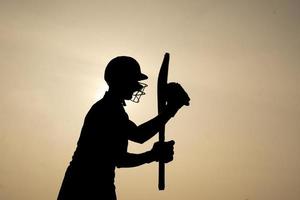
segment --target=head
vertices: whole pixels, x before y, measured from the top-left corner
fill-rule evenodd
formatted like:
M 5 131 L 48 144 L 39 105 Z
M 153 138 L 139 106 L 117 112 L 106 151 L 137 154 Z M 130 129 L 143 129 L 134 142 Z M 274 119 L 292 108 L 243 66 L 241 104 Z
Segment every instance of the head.
M 137 61 L 131 57 L 125 56 L 120 56 L 111 60 L 106 67 L 104 77 L 109 87 L 109 90 L 119 97 L 120 99 L 125 100 L 131 100 L 135 102 L 138 102 L 141 95 L 145 94 L 143 91 L 147 85 L 139 81 L 149 78 L 146 75 L 141 73 L 140 67 Z

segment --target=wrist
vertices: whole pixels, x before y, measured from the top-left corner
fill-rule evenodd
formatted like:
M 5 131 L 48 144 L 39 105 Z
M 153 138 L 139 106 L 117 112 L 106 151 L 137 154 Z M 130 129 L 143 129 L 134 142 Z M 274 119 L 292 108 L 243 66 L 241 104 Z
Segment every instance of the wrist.
M 167 105 L 166 109 L 165 110 L 165 114 L 169 119 L 175 116 L 175 115 L 179 109 L 180 108 L 178 108 L 174 106 Z
M 145 153 L 146 155 L 146 163 L 150 163 L 157 160 L 155 158 L 155 153 L 151 150 Z

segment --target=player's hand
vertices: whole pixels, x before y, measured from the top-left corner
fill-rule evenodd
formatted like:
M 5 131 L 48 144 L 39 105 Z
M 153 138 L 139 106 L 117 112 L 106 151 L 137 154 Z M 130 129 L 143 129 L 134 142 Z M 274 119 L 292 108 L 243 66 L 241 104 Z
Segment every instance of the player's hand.
M 151 151 L 153 156 L 153 159 L 156 161 L 161 161 L 165 163 L 167 163 L 173 160 L 174 150 L 174 145 L 175 143 L 172 139 L 171 141 L 165 142 L 158 142 L 154 143 L 153 147 Z
M 188 95 L 181 85 L 178 83 L 172 82 L 167 84 L 166 91 L 167 108 L 172 114 L 173 112 L 173 117 L 179 109 L 184 105 L 189 106 L 190 99 Z

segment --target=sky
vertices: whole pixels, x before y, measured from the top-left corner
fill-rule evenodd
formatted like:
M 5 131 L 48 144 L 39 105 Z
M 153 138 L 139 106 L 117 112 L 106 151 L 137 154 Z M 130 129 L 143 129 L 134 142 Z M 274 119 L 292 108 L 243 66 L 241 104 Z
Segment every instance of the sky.
M 107 88 L 103 75 L 105 67 L 112 58 L 121 55 L 133 56 L 140 63 L 142 72 L 148 75 L 146 94 L 139 104 L 128 102 L 126 108 L 131 120 L 139 124 L 157 115 L 156 92 L 157 75 L 165 52 L 170 52 L 169 81 L 181 83 L 191 97 L 191 106 L 182 108 L 166 127 L 166 138 L 176 140 L 174 160 L 166 166 L 166 189 L 162 192 L 157 190 L 157 164 L 153 163 L 130 169 L 117 169 L 116 174 L 117 195 L 119 200 L 180 200 L 184 199 L 201 200 L 300 200 L 300 194 L 300 42 L 300 2 L 296 0 L 225 1 L 221 0 L 169 0 L 93 1 L 89 0 L 33 1 L 0 0 L 0 176 L 0 200 L 15 200 L 56 199 L 59 188 L 67 166 L 75 149 L 85 115 L 91 106 L 102 97 Z M 159 137 L 155 137 L 143 145 L 129 143 L 129 152 L 148 151 Z

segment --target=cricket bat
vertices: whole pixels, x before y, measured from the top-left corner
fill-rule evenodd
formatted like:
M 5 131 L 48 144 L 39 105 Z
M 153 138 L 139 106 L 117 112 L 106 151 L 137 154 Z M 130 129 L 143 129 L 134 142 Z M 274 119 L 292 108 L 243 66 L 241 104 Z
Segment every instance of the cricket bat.
M 164 58 L 159 72 L 157 86 L 157 90 L 158 110 L 158 114 L 162 113 L 165 110 L 166 106 L 166 92 L 165 90 L 167 86 L 168 72 L 169 65 L 169 61 L 170 57 L 168 52 L 164 56 Z M 158 186 L 159 190 L 164 190 L 165 188 L 165 166 L 164 162 L 159 161 L 159 165 L 158 182 Z M 159 132 L 159 142 L 164 142 L 165 140 L 165 127 L 164 125 Z

